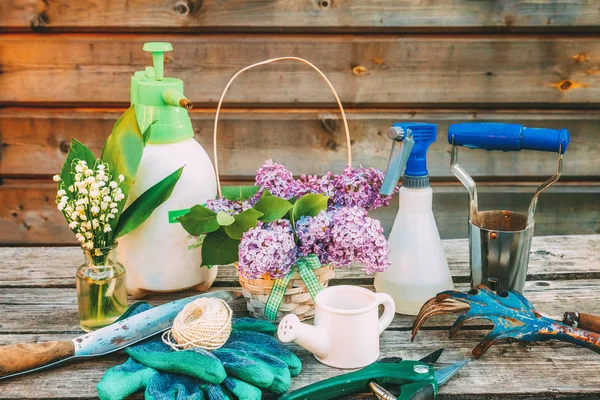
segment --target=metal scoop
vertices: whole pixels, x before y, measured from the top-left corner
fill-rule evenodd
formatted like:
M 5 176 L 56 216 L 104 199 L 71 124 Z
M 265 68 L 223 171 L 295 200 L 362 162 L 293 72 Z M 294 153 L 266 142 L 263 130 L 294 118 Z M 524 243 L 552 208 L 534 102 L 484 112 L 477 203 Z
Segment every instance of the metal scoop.
M 562 171 L 562 161 L 570 139 L 569 131 L 565 129 L 528 128 L 518 124 L 494 123 L 463 123 L 450 125 L 448 133 L 448 142 L 452 144 L 451 169 L 454 174 L 467 189 L 469 196 L 469 234 L 471 281 L 473 287 L 482 284 L 497 292 L 512 290 L 522 292 L 526 281 L 530 247 L 534 231 L 535 213 L 539 194 L 546 190 L 560 178 Z M 473 149 L 510 151 L 531 150 L 554 152 L 559 153 L 556 173 L 538 187 L 531 201 L 526 215 L 509 210 L 496 210 L 480 211 L 478 207 L 477 187 L 474 180 L 458 162 L 458 145 Z

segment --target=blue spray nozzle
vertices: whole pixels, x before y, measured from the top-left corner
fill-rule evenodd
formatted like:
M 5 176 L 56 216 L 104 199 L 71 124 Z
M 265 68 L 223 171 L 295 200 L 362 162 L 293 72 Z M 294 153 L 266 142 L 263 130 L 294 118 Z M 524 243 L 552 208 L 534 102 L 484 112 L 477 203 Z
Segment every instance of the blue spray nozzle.
M 428 186 L 428 173 L 426 165 L 426 153 L 431 143 L 435 142 L 437 133 L 437 124 L 414 122 L 412 123 L 395 123 L 388 131 L 388 137 L 394 141 L 385 178 L 380 193 L 388 195 L 392 194 L 403 172 L 406 177 L 415 178 L 425 178 L 410 180 L 416 184 L 420 182 L 422 185 L 412 187 L 417 187 Z
M 532 150 L 564 153 L 567 149 L 570 139 L 570 135 L 568 129 L 531 128 L 518 124 L 503 123 L 491 122 L 470 122 L 470 123 L 451 124 L 448 131 L 448 143 L 471 148 L 489 150 L 511 151 Z

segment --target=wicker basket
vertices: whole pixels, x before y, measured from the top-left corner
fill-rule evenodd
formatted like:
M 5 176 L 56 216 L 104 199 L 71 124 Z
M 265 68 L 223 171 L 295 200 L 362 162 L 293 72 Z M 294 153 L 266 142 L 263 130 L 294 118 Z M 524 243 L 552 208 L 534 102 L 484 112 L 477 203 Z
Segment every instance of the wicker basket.
M 213 133 L 213 158 L 217 183 L 217 191 L 220 198 L 222 194 L 218 158 L 217 140 L 218 124 L 221 108 L 226 94 L 233 81 L 242 73 L 256 67 L 282 61 L 299 61 L 311 67 L 325 82 L 333 94 L 341 112 L 347 148 L 346 151 L 347 165 L 352 165 L 351 140 L 347 119 L 340 98 L 328 78 L 314 65 L 306 60 L 296 57 L 278 57 L 253 64 L 242 69 L 235 73 L 225 86 L 218 103 L 216 111 Z M 277 315 L 277 321 L 291 313 L 296 314 L 300 320 L 305 320 L 313 317 L 315 306 L 310 294 L 298 272 L 294 272 L 285 294 Z M 275 280 L 262 279 L 250 280 L 245 278 L 238 272 L 239 280 L 243 290 L 243 294 L 246 299 L 248 310 L 252 316 L 256 318 L 265 319 L 264 310 Z M 323 288 L 327 287 L 330 279 L 334 277 L 335 273 L 334 269 L 330 264 L 313 270 Z
M 292 313 L 297 315 L 300 320 L 306 320 L 314 317 L 315 305 L 312 298 L 298 272 L 293 273 L 290 283 L 287 288 L 277 315 L 277 322 L 286 315 Z M 243 295 L 246 299 L 248 311 L 254 318 L 265 319 L 264 312 L 265 306 L 270 293 L 275 281 L 271 279 L 257 279 L 253 280 L 247 279 L 238 273 Z M 330 281 L 335 275 L 335 271 L 332 265 L 327 265 L 320 268 L 313 270 L 323 288 L 327 287 Z

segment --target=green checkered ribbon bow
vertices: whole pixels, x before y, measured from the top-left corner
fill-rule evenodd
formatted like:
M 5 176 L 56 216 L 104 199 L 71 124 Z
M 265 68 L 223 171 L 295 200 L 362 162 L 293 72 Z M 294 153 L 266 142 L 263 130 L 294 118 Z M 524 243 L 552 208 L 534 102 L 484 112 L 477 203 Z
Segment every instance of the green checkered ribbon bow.
M 296 269 L 297 269 L 311 296 L 314 301 L 316 295 L 322 290 L 322 286 L 313 270 L 320 268 L 321 264 L 318 258 L 315 254 L 311 254 L 298 259 L 295 265 L 285 277 L 276 280 L 274 284 L 266 304 L 264 313 L 266 318 L 270 320 L 275 321 L 285 293 L 292 276 Z

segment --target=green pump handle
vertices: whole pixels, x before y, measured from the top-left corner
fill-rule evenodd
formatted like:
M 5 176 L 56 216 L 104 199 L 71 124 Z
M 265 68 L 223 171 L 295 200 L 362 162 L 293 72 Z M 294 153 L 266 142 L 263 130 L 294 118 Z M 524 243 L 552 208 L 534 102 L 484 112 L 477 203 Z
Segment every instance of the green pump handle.
M 325 400 L 332 399 L 353 394 L 370 392 L 369 383 L 374 381 L 383 386 L 400 385 L 399 400 L 418 400 L 435 399 L 438 389 L 434 368 L 430 365 L 421 361 L 398 360 L 390 361 L 382 360 L 374 363 L 360 370 L 321 381 L 307 386 L 281 396 L 279 400 Z
M 143 51 L 151 52 L 153 61 L 154 75 L 155 80 L 163 80 L 164 76 L 164 53 L 174 50 L 171 44 L 166 42 L 146 42 L 143 47 Z

